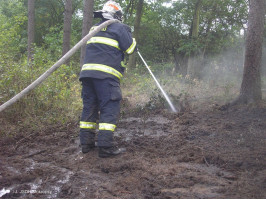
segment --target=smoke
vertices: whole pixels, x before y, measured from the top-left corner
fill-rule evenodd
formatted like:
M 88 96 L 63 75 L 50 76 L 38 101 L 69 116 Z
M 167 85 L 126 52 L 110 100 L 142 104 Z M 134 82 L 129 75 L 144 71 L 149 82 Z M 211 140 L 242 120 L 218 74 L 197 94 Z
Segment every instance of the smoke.
M 211 84 L 214 85 L 218 85 L 230 83 L 237 83 L 241 82 L 243 72 L 244 60 L 244 48 L 242 47 L 240 48 L 227 50 L 220 54 L 215 56 L 210 56 L 203 60 L 203 67 L 200 73 L 200 75 L 201 79 L 207 81 Z
M 214 56 L 210 56 L 204 59 L 202 63 L 202 69 L 200 73 L 200 78 L 205 81 L 207 81 L 212 84 L 217 85 L 225 84 L 230 83 L 241 84 L 242 79 L 243 75 L 244 61 L 245 60 L 244 53 L 245 49 L 243 45 L 242 47 L 234 48 L 225 51 L 218 55 Z M 266 44 L 263 48 L 262 57 L 261 70 L 261 74 L 262 80 L 266 79 Z

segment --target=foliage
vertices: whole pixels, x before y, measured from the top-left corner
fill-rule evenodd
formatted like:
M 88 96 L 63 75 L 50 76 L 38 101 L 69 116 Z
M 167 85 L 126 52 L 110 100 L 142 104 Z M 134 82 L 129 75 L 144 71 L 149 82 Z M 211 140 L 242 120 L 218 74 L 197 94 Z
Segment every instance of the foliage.
M 172 1 L 168 0 L 153 1 L 145 0 L 144 10 L 141 23 L 141 31 L 138 43 L 141 52 L 144 52 L 147 59 L 159 63 L 167 62 L 173 59 L 175 53 L 181 56 L 189 55 L 191 51 L 204 51 L 208 55 L 213 55 L 220 52 L 224 49 L 234 45 L 235 38 L 239 36 L 239 33 L 246 23 L 247 19 L 247 2 L 244 0 L 229 0 L 221 1 L 203 0 L 200 17 L 200 36 L 196 41 L 190 40 L 189 36 L 195 3 L 195 0 Z M 55 52 L 55 59 L 59 57 L 62 44 L 62 36 L 64 4 L 64 0 L 37 0 L 36 5 L 36 46 L 43 46 L 54 55 Z M 71 43 L 73 45 L 80 40 L 82 23 L 82 10 L 83 0 L 75 0 L 73 3 L 73 13 Z M 5 1 L 0 7 L 4 16 L 9 17 L 18 14 L 26 17 L 27 4 L 27 0 L 13 0 L 11 1 Z M 135 11 L 136 1 L 126 0 L 120 0 L 119 2 L 124 9 L 125 23 L 133 27 L 135 16 Z M 26 49 L 26 21 L 24 21 L 18 34 L 23 42 L 23 53 Z M 99 0 L 94 3 L 95 10 L 102 8 L 105 0 Z M 76 56 L 71 60 L 78 61 L 79 56 Z
M 149 100 L 145 106 L 148 110 L 158 109 L 167 107 L 167 103 L 165 99 L 158 88 L 156 88 L 152 93 Z
M 247 21 L 247 4 L 245 0 L 235 1 L 219 1 L 203 0 L 200 17 L 200 30 L 199 37 L 196 41 L 189 38 L 189 34 L 191 26 L 193 14 L 193 10 L 195 5 L 196 0 L 185 0 L 183 1 L 170 1 L 166 4 L 167 1 L 157 1 L 151 4 L 147 4 L 146 7 L 145 13 L 142 20 L 142 31 L 139 43 L 141 48 L 145 52 L 148 59 L 158 62 L 166 62 L 173 58 L 174 54 L 177 53 L 182 56 L 189 55 L 191 51 L 197 51 L 199 52 L 203 50 L 208 54 L 213 55 L 220 52 L 226 48 L 235 44 L 231 43 L 239 36 L 239 32 Z
M 23 7 L 21 3 L 18 2 L 16 3 L 12 1 L 4 1 L 0 8 L 0 31 L 1 29 L 0 36 L 0 54 L 2 58 L 3 61 L 7 60 L 8 58 L 13 59 L 19 60 L 20 56 L 21 58 L 21 52 L 22 54 L 25 50 L 27 43 L 24 37 L 22 36 L 25 36 L 25 25 L 27 21 L 27 17 L 25 15 L 26 11 Z
M 76 102 L 79 95 L 79 87 L 77 77 L 70 66 L 63 65 L 50 77 L 41 85 L 5 112 L 12 117 L 15 112 L 18 119 L 26 116 L 30 119 L 34 120 L 35 117 L 42 116 L 44 121 L 46 120 L 51 121 L 51 120 L 64 122 L 69 120 L 74 117 L 73 115 L 78 109 Z M 21 59 L 20 62 L 14 62 L 10 61 L 1 67 L 2 75 L 1 73 L 0 88 L 1 103 L 6 101 L 22 90 L 51 66 L 53 63 L 46 58 L 51 57 L 43 50 L 36 47 L 33 64 L 28 66 L 26 58 Z
M 242 33 L 246 26 L 248 8 L 246 0 L 225 0 L 221 1 L 203 0 L 200 15 L 199 37 L 195 40 L 190 39 L 190 32 L 196 0 L 184 0 L 180 1 L 164 0 L 145 0 L 138 44 L 138 48 L 153 71 L 165 87 L 171 85 L 174 89 L 181 82 L 190 86 L 179 90 L 171 91 L 173 99 L 177 101 L 184 97 L 190 89 L 199 85 L 193 80 L 188 80 L 177 71 L 173 74 L 173 70 L 178 65 L 185 65 L 186 58 L 193 52 L 204 52 L 204 63 L 206 67 L 201 72 L 208 75 L 213 78 L 205 80 L 210 81 L 216 80 L 218 75 L 225 69 L 234 75 L 239 72 L 241 64 L 234 61 L 242 56 L 244 36 Z M 2 0 L 0 6 L 0 103 L 4 102 L 23 89 L 57 61 L 61 57 L 63 36 L 64 0 L 36 0 L 35 15 L 36 26 L 34 56 L 32 64 L 28 65 L 26 61 L 27 37 L 27 0 Z M 20 116 L 45 116 L 43 119 L 65 121 L 68 117 L 73 118 L 81 106 L 78 79 L 75 75 L 79 74 L 79 55 L 75 54 L 71 59 L 71 66 L 63 66 L 58 70 L 40 86 L 6 112 L 10 114 L 16 113 Z M 121 85 L 131 89 L 126 91 L 126 96 L 140 95 L 145 96 L 145 102 L 149 102 L 162 105 L 161 98 L 152 79 L 139 59 L 136 69 L 129 69 Z M 71 46 L 75 45 L 81 38 L 83 0 L 74 0 L 73 5 L 73 12 L 71 36 Z M 124 11 L 125 21 L 133 30 L 133 26 L 136 12 L 135 8 L 137 1 L 127 0 L 118 0 Z M 94 1 L 94 10 L 101 9 L 105 0 Z M 224 96 L 228 96 L 232 89 L 231 85 L 224 84 Z M 230 59 L 222 53 L 230 51 Z M 219 70 L 215 69 L 218 65 Z

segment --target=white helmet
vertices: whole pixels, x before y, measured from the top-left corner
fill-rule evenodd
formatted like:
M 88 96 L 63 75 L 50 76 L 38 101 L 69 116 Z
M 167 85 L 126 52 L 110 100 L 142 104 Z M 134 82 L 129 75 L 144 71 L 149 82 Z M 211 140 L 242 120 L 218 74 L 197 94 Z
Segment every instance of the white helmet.
M 98 18 L 111 19 L 117 19 L 121 21 L 122 21 L 123 12 L 121 6 L 117 3 L 111 0 L 109 0 L 109 1 L 105 3 L 102 10 L 96 11 L 94 13 L 94 18 Z

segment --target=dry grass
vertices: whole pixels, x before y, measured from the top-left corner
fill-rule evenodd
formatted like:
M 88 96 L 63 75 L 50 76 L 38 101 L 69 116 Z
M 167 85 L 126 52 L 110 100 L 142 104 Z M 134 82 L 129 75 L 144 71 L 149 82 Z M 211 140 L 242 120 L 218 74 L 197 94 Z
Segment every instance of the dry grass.
M 218 83 L 213 80 L 209 81 L 200 81 L 195 79 L 193 80 L 189 79 L 189 77 L 178 77 L 178 78 L 171 76 L 167 77 L 160 77 L 158 80 L 175 105 L 178 107 L 188 105 L 192 108 L 208 103 L 215 104 L 224 104 L 234 99 L 239 93 L 240 83 L 229 82 L 225 83 Z M 161 94 L 152 78 L 148 77 L 138 76 L 140 77 L 134 77 L 134 79 L 128 79 L 126 83 L 122 84 L 123 97 L 127 99 L 131 106 L 144 106 L 150 101 L 152 96 Z

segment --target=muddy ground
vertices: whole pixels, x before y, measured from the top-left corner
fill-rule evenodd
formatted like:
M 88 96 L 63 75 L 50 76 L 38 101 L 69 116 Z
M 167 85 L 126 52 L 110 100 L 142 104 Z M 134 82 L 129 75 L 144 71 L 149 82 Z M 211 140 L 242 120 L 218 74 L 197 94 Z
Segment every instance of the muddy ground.
M 188 110 L 177 114 L 170 113 L 165 110 L 160 110 L 148 112 L 130 112 L 120 120 L 116 133 L 116 139 L 121 146 L 127 147 L 127 153 L 114 158 L 103 159 L 97 157 L 97 150 L 84 154 L 80 153 L 78 134 L 78 122 L 69 123 L 64 126 L 50 125 L 44 130 L 30 132 L 23 130 L 15 137 L 1 137 L 0 146 L 0 198 L 7 198 L 266 198 L 266 108 L 265 104 L 258 107 L 239 106 L 226 109 L 217 105 L 206 105 L 201 109 Z

